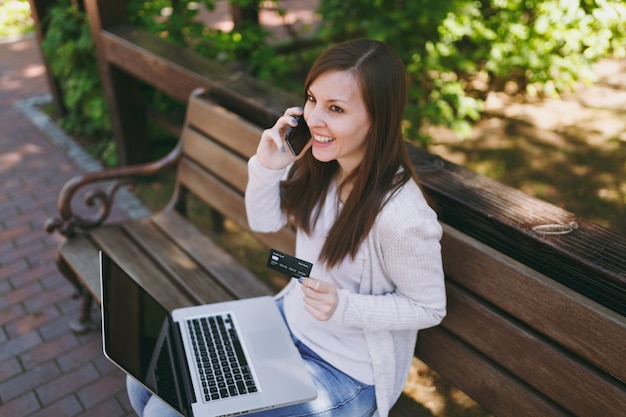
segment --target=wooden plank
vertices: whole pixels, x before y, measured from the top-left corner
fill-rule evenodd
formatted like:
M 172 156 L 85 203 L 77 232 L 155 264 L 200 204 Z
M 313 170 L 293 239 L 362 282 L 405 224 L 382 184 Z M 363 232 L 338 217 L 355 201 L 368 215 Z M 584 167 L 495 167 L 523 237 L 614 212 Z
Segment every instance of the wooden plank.
M 96 243 L 117 263 L 145 289 L 167 309 L 171 311 L 176 308 L 198 304 L 193 295 L 184 293 L 179 286 L 169 279 L 168 275 L 156 265 L 150 257 L 144 252 L 124 233 L 122 225 L 118 225 L 94 230 L 91 235 Z
M 194 262 L 205 270 L 224 288 L 235 298 L 246 298 L 267 295 L 272 295 L 272 291 L 254 275 L 241 265 L 227 252 L 201 233 L 185 219 L 175 212 L 161 212 L 152 217 L 154 224 L 180 247 Z
M 110 65 L 106 53 L 106 48 L 101 35 L 102 28 L 127 21 L 127 12 L 125 2 L 120 0 L 111 0 L 106 2 L 106 7 L 100 7 L 98 0 L 84 0 L 84 5 L 89 21 L 89 25 L 94 43 L 100 77 L 116 144 L 116 152 L 121 165 L 126 165 L 144 162 L 148 154 L 145 150 L 147 145 L 145 109 L 141 92 L 141 83 L 129 73 Z
M 181 185 L 200 198 L 207 204 L 216 209 L 241 227 L 247 228 L 247 217 L 244 204 L 243 195 L 235 190 L 226 185 L 221 181 L 198 165 L 186 158 L 180 161 L 178 169 L 178 179 Z
M 195 304 L 199 304 L 233 300 L 234 296 L 223 288 L 215 278 L 199 265 L 182 250 L 174 240 L 155 225 L 150 218 L 145 218 L 123 224 L 124 231 L 128 234 L 138 247 L 151 258 L 154 264 L 166 274 L 168 280 L 173 282 L 192 298 Z
M 244 194 L 248 178 L 247 161 L 236 155 L 212 141 L 197 132 L 187 128 L 184 133 L 184 140 L 183 151 L 186 157 L 191 159 L 199 165 L 224 181 L 234 188 L 240 193 Z
M 527 328 L 519 325 L 516 321 L 487 306 L 479 299 L 462 290 L 450 282 L 447 287 L 448 297 L 448 314 L 442 325 L 451 333 L 485 355 L 505 369 L 576 415 L 617 415 L 626 408 L 626 392 L 624 384 L 576 357 Z
M 626 320 L 618 314 L 610 310 L 543 275 L 462 233 L 444 224 L 444 237 L 442 241 L 442 252 L 446 274 L 464 287 L 520 320 L 526 323 L 592 363 L 608 371 L 622 380 L 626 382 L 626 363 L 623 359 L 626 345 Z
M 498 366 L 451 335 L 440 326 L 420 331 L 416 351 L 416 355 L 429 366 L 450 382 L 498 417 L 545 417 L 572 416 L 570 414 Z
M 186 159 L 180 162 L 178 177 L 182 185 L 201 199 L 207 204 L 214 208 L 228 218 L 232 220 L 242 229 L 250 231 L 247 220 L 243 196 L 207 172 L 191 161 Z M 295 233 L 285 228 L 280 231 L 275 233 L 253 233 L 257 239 L 267 246 L 289 253 L 294 253 L 295 241 Z
M 100 303 L 101 294 L 100 287 L 99 262 L 99 248 L 91 242 L 87 236 L 78 236 L 74 238 L 66 240 L 60 247 L 59 254 L 64 260 L 84 286 L 98 303 Z
M 213 99 L 232 111 L 263 127 L 270 127 L 285 108 L 302 103 L 302 97 L 288 93 L 270 84 L 246 75 L 240 70 L 234 71 L 225 65 L 202 56 L 188 48 L 178 46 L 145 31 L 128 25 L 108 26 L 101 34 L 102 47 L 109 62 L 147 83 L 163 91 L 182 102 L 186 102 L 190 93 L 198 87 L 206 88 Z
M 414 146 L 409 146 L 410 152 L 414 165 L 418 171 L 424 188 L 439 214 L 441 220 L 448 224 L 609 308 L 626 318 L 626 256 L 626 237 L 618 234 L 539 199 L 533 198 L 463 167 L 448 162 Z M 556 235 L 544 235 L 534 232 L 532 227 L 553 224 L 566 225 L 575 221 L 579 227 L 568 234 Z
M 187 114 L 187 122 L 192 128 L 197 130 L 206 136 L 218 142 L 223 146 L 240 155 L 246 160 L 255 154 L 262 131 L 258 126 L 218 105 L 209 101 L 206 97 L 200 95 L 198 96 L 192 96 L 189 101 L 189 108 Z

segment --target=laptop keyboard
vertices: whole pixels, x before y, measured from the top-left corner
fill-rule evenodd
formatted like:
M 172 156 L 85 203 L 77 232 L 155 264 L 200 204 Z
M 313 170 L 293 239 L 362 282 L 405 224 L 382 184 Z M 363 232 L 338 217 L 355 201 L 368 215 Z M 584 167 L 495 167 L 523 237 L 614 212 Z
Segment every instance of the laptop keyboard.
M 157 390 L 159 394 L 164 400 L 170 404 L 179 404 L 175 383 L 174 375 L 172 369 L 172 364 L 169 357 L 169 345 L 167 339 L 165 339 L 161 347 L 158 357 L 155 369 L 155 373 L 157 385 Z
M 257 392 L 258 388 L 245 355 L 237 332 L 230 314 L 226 313 L 221 315 L 191 319 L 187 323 L 203 390 L 204 398 L 206 402 Z

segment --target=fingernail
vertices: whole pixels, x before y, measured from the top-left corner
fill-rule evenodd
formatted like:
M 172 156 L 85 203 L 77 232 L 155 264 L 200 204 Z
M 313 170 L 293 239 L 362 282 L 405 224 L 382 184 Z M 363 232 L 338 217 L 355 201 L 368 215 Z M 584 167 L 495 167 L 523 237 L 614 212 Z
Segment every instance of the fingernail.
M 298 120 L 294 118 L 292 118 L 292 123 L 298 124 Z
M 281 153 L 285 153 L 285 149 L 283 144 L 280 149 Z
M 298 277 L 297 279 L 300 284 L 302 284 L 304 279 L 304 277 Z
M 298 111 L 302 112 L 305 110 L 301 107 L 298 107 Z

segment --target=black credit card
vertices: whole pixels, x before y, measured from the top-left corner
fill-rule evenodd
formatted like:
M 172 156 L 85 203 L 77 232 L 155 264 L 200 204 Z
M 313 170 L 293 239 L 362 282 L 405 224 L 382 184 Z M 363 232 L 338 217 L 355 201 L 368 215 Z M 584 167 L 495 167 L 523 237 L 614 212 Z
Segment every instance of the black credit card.
M 270 249 L 267 264 L 268 267 L 274 270 L 284 274 L 290 277 L 309 277 L 313 264 L 274 249 Z

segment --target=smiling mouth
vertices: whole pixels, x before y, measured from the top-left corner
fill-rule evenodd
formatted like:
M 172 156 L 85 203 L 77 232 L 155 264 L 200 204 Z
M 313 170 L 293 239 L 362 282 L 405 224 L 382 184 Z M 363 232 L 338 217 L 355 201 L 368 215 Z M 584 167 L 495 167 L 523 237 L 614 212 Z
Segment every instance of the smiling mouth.
M 314 139 L 318 142 L 324 144 L 332 142 L 337 139 L 335 137 L 325 136 L 314 135 Z

